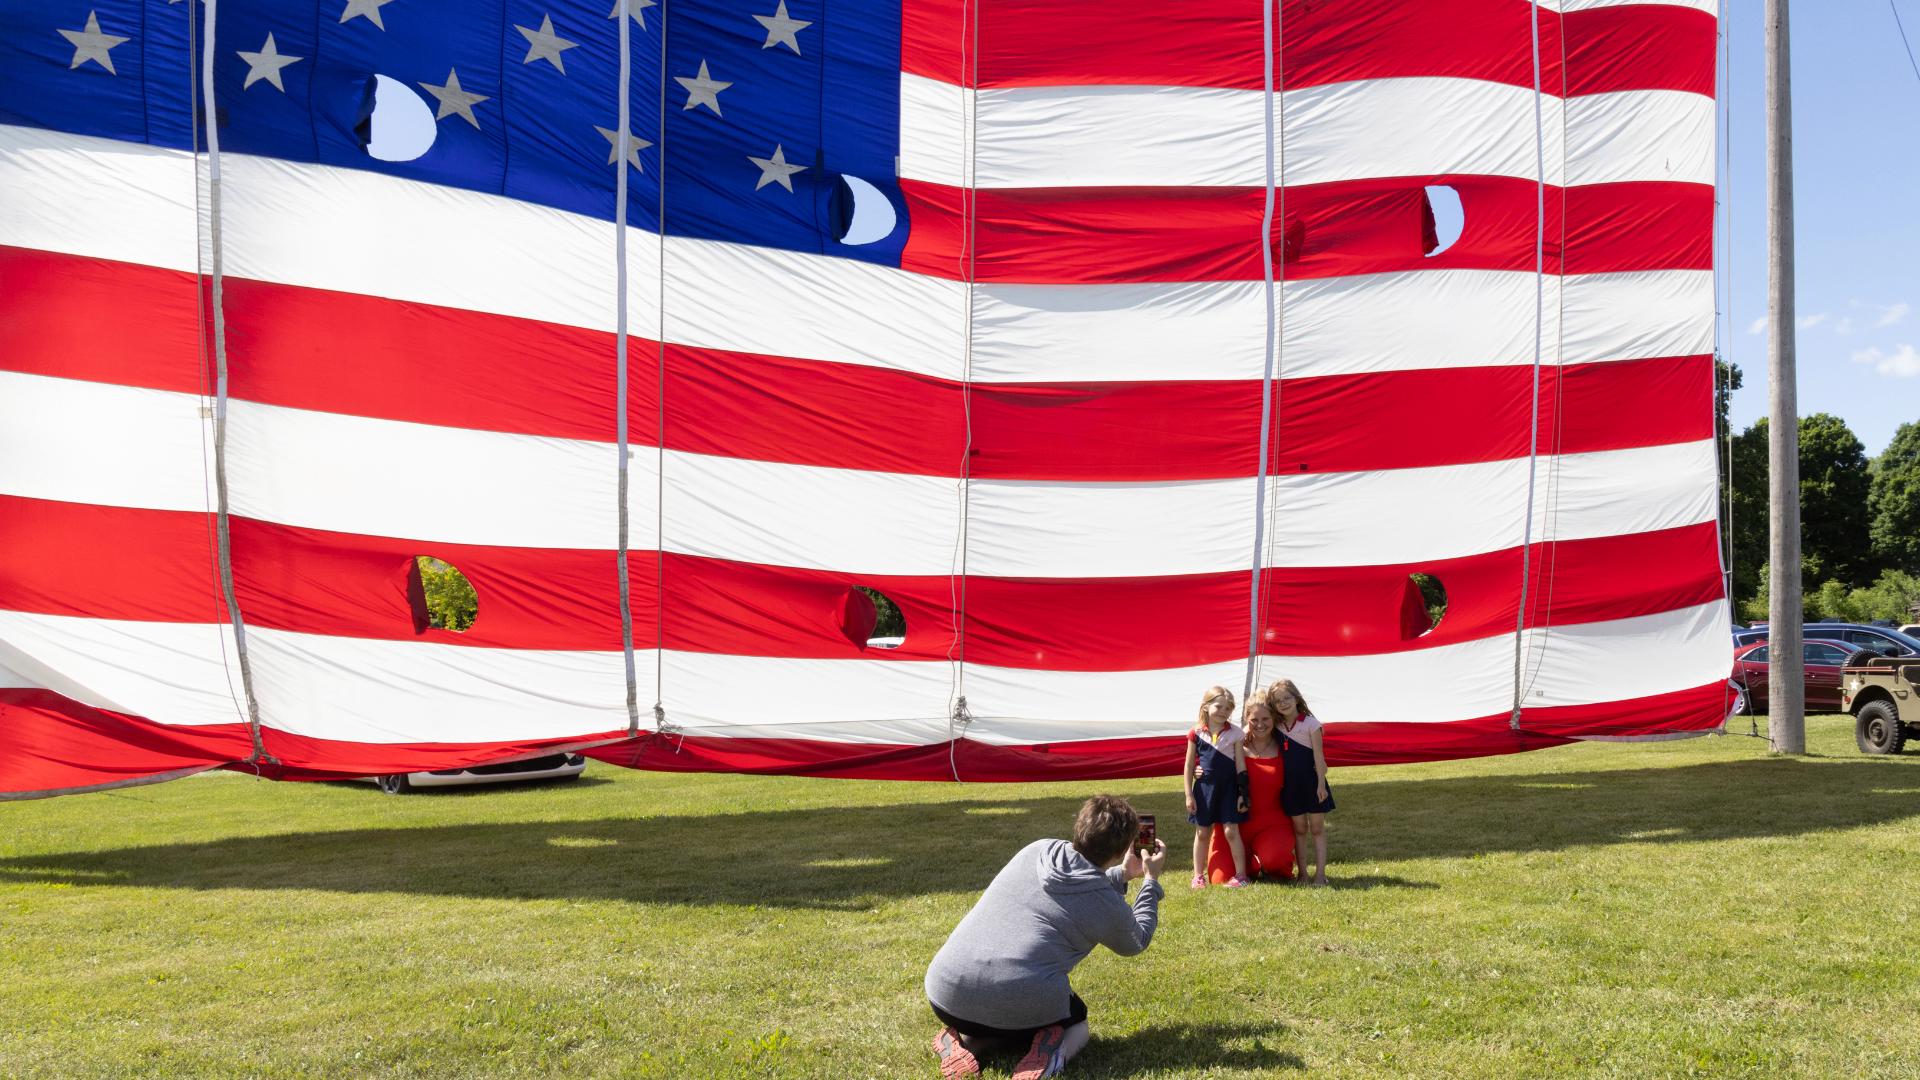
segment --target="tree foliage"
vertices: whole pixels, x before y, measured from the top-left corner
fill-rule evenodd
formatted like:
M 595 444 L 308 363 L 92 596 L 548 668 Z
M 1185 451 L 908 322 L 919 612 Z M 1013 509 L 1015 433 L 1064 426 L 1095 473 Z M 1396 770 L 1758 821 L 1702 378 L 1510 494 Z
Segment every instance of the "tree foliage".
M 1823 412 L 1799 419 L 1799 457 L 1803 595 L 1812 596 L 1825 581 L 1833 580 L 1848 588 L 1867 586 L 1877 565 L 1869 538 L 1869 495 L 1872 483 L 1864 446 L 1841 419 Z M 1728 487 L 1733 516 L 1728 530 L 1732 558 L 1734 598 L 1742 610 L 1752 610 L 1751 599 L 1762 595 L 1765 562 L 1769 559 L 1768 484 L 1768 421 L 1763 418 L 1732 439 Z
M 477 616 L 477 594 L 465 575 L 452 565 L 428 556 L 417 556 L 416 561 L 424 589 L 430 626 L 463 632 L 472 626 Z
M 872 633 L 872 637 L 904 637 L 906 630 L 904 617 L 898 607 L 890 598 L 875 590 L 862 586 L 856 586 L 873 601 L 876 609 L 876 622 Z
M 1810 598 L 1807 606 L 1810 618 L 1861 623 L 1883 620 L 1905 622 L 1913 605 L 1920 604 L 1920 576 L 1896 570 L 1889 570 L 1881 574 L 1870 586 L 1851 589 L 1837 581 L 1829 580 Z
M 1869 532 L 1868 500 L 1871 482 L 1864 445 L 1840 417 L 1820 412 L 1799 420 L 1801 527 L 1804 581 L 1838 580 L 1851 586 L 1868 582 L 1873 568 Z
M 1769 558 L 1768 537 L 1768 422 L 1763 418 L 1732 439 L 1728 459 L 1727 491 L 1730 519 L 1724 530 L 1729 543 L 1733 599 L 1744 609 L 1763 592 L 1766 578 L 1765 567 Z
M 1869 501 L 1869 533 L 1873 558 L 1879 567 L 1920 573 L 1920 421 L 1901 425 L 1886 451 L 1874 462 Z
M 1716 356 L 1715 362 L 1716 372 L 1715 404 L 1716 422 L 1716 445 L 1724 447 L 1731 432 L 1730 415 L 1733 393 L 1744 387 L 1743 370 L 1734 362 L 1720 359 Z
M 1429 627 L 1437 627 L 1448 608 L 1448 597 L 1444 586 L 1438 578 L 1428 574 L 1415 572 L 1410 576 L 1421 594 L 1429 622 Z

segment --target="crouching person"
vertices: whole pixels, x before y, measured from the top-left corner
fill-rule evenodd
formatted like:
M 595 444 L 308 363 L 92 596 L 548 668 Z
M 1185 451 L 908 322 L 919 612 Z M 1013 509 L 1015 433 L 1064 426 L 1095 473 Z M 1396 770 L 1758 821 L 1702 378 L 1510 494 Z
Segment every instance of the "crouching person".
M 1165 862 L 1165 845 L 1158 840 L 1144 853 L 1135 843 L 1141 821 L 1127 801 L 1110 795 L 1088 798 L 1075 817 L 1072 843 L 1050 838 L 1027 845 L 1001 870 L 935 956 L 924 984 L 934 1014 L 945 1026 L 933 1043 L 947 1079 L 977 1074 L 980 1056 L 1024 1053 L 1012 1075 L 1017 1080 L 1053 1077 L 1088 1042 L 1087 1007 L 1069 984 L 1069 972 L 1099 944 L 1127 957 L 1143 952 L 1152 940 L 1163 891 L 1158 879 Z M 1146 880 L 1130 905 L 1126 899 L 1127 882 L 1143 876 Z

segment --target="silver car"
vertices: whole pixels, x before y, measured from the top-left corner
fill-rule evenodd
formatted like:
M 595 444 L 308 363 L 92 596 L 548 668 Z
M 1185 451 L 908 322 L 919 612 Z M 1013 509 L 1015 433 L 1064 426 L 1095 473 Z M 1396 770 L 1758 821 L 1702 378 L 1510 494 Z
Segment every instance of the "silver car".
M 386 794 L 399 795 L 423 788 L 545 780 L 573 780 L 583 774 L 586 764 L 585 756 L 570 753 L 548 755 L 530 759 L 444 770 L 382 775 L 371 777 Z

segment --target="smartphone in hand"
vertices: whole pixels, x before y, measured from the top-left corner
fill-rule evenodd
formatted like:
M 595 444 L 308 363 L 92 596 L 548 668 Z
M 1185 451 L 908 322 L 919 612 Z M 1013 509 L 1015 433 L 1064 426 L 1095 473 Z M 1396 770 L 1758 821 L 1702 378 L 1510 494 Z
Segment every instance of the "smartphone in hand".
M 1155 815 L 1149 814 L 1140 814 L 1140 828 L 1134 845 L 1136 849 L 1144 853 L 1152 853 L 1157 837 L 1156 820 Z

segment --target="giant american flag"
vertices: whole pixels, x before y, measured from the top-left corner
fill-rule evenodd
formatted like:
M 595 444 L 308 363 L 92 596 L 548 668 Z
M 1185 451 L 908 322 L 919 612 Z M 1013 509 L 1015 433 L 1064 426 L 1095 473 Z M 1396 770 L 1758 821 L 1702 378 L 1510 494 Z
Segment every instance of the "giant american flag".
M 1583 737 L 1654 737 L 1720 726 L 1730 650 L 1717 531 L 1712 366 L 1716 20 L 1714 0 L 618 0 L 0 0 L 0 792 L 45 795 L 231 767 L 292 779 L 438 769 L 577 748 L 634 767 L 971 780 L 1172 774 L 1201 691 L 1293 678 L 1324 721 L 1334 764 L 1511 752 Z M 425 618 L 415 556 L 449 561 L 473 582 L 479 617 L 462 633 Z M 386 108 L 412 105 L 425 153 L 373 156 Z M 866 588 L 904 615 L 904 641 L 877 642 Z M 1431 626 L 1412 574 L 1439 580 L 1449 606 Z M 1459 238 L 1438 235 L 1439 188 L 1460 199 Z

